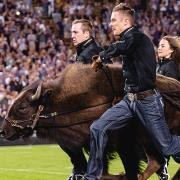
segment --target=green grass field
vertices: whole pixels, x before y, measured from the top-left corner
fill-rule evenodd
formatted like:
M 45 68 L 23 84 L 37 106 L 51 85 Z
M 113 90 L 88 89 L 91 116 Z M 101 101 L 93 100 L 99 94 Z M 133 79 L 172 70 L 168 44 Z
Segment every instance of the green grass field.
M 0 180 L 66 180 L 68 176 L 71 172 L 72 166 L 68 157 L 57 145 L 39 145 L 37 146 L 22 146 L 4 147 L 0 147 Z M 123 167 L 118 159 L 111 162 L 110 172 L 117 174 L 119 172 L 123 171 Z M 173 175 L 178 167 L 178 164 L 171 160 L 169 167 L 169 171 L 171 176 Z M 153 176 L 150 180 L 158 180 L 157 176 Z

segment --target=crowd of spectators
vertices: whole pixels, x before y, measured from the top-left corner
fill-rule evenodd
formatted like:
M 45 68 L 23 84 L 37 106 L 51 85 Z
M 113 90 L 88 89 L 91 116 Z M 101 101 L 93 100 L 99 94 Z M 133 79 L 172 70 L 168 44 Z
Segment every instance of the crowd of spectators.
M 46 80 L 54 78 L 65 68 L 67 64 L 74 62 L 76 56 L 71 44 L 71 24 L 74 19 L 81 18 L 88 18 L 93 22 L 94 28 L 94 36 L 99 43 L 105 48 L 113 39 L 109 22 L 112 8 L 116 4 L 123 1 L 99 0 L 92 1 L 84 0 L 36 0 L 34 4 L 31 0 L 23 0 L 19 1 L 9 0 L 0 0 L 0 114 L 4 116 L 8 106 L 16 95 L 28 84 L 38 79 Z M 150 37 L 156 46 L 161 36 L 168 34 L 171 35 L 180 35 L 180 0 L 152 0 L 148 1 L 144 0 L 124 0 L 127 2 L 136 10 L 136 25 Z

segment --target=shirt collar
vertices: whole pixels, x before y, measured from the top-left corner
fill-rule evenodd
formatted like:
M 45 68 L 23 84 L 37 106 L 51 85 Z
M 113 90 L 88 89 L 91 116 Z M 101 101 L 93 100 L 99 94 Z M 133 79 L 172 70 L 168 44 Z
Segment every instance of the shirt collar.
M 133 26 L 131 27 L 130 27 L 125 30 L 121 33 L 120 34 L 119 36 L 122 37 L 123 36 L 133 29 L 134 29 L 134 26 Z
M 77 48 L 77 54 L 81 53 L 88 45 L 89 47 L 89 43 L 90 44 L 94 41 L 93 37 L 90 37 L 90 38 L 78 44 L 76 50 Z
M 163 59 L 159 60 L 159 64 L 164 64 L 169 62 L 172 61 L 172 58 L 161 58 Z

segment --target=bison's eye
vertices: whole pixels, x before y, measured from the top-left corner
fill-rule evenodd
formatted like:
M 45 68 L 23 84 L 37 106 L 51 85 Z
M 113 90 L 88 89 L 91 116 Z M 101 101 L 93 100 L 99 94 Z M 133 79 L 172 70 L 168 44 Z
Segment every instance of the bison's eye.
M 26 103 L 21 103 L 19 107 L 19 110 L 23 111 L 24 110 L 28 107 L 28 104 Z

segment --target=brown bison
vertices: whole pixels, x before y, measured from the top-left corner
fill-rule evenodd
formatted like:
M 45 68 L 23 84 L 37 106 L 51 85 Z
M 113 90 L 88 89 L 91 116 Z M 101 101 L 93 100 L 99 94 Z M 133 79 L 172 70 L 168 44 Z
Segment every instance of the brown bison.
M 32 129 L 37 129 L 37 136 L 54 140 L 69 155 L 74 166 L 73 173 L 75 174 L 83 174 L 86 169 L 87 163 L 83 153 L 82 148 L 89 149 L 89 128 L 92 122 L 100 117 L 100 115 L 110 107 L 114 97 L 115 92 L 121 99 L 123 95 L 123 85 L 122 70 L 121 66 L 115 65 L 110 65 L 107 71 L 94 72 L 89 65 L 74 64 L 68 66 L 63 72 L 60 77 L 50 82 L 34 83 L 21 92 L 10 107 L 4 121 L 2 128 L 2 133 L 6 139 L 12 140 L 29 135 Z M 108 169 L 107 160 L 111 156 L 110 152 L 117 151 L 121 157 L 125 168 L 127 177 L 131 179 L 136 176 L 138 169 L 138 161 L 140 158 L 136 148 L 135 143 L 127 143 L 130 142 L 136 142 L 136 139 L 132 139 L 135 128 L 130 125 L 123 130 L 110 133 L 110 139 L 106 150 L 108 155 L 104 157 L 104 174 L 106 174 Z M 161 76 L 157 76 L 157 86 L 159 90 L 165 93 L 165 111 L 168 124 L 172 132 L 176 134 L 180 132 L 180 124 L 179 122 L 180 112 L 175 108 L 178 107 L 180 84 L 178 81 Z M 150 166 L 140 178 L 142 179 L 146 179 L 153 173 L 159 169 L 160 156 L 150 143 L 147 137 L 145 140 L 141 140 L 146 149 L 148 156 Z M 173 91 L 173 100 L 167 93 Z M 139 138 L 144 136 L 144 132 L 140 132 L 138 136 Z M 130 131 L 126 129 L 130 127 Z M 152 167 L 154 168 L 152 172 Z

